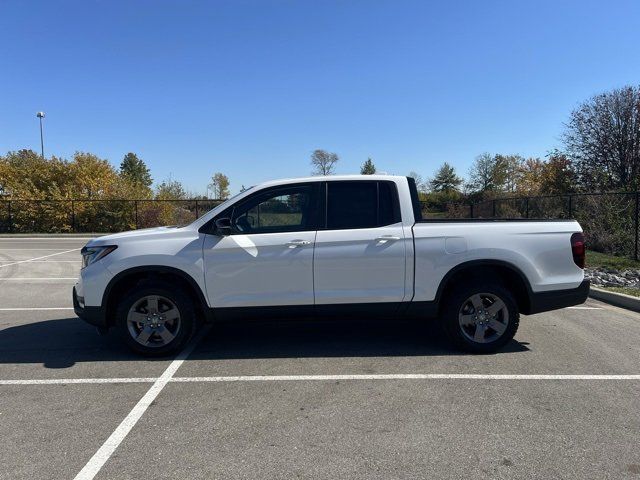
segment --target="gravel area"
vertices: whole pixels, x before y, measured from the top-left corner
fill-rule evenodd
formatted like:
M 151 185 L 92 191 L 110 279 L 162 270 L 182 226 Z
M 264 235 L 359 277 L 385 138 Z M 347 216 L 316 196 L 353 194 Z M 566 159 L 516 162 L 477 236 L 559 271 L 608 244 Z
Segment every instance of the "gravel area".
M 597 268 L 589 268 L 585 269 L 585 277 L 590 280 L 593 285 L 605 287 L 617 287 L 640 288 L 640 269 L 617 270 L 610 268 L 599 267 Z

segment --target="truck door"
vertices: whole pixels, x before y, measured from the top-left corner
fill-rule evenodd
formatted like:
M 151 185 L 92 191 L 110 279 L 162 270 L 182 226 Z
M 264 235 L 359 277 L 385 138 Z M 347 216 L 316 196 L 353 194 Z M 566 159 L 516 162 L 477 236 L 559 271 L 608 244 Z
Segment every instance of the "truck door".
M 349 304 L 402 302 L 405 294 L 405 260 L 406 254 L 405 237 L 400 215 L 400 208 L 396 184 L 390 181 L 335 181 L 326 182 L 326 227 L 317 231 L 314 258 L 315 305 L 330 304 Z
M 257 192 L 223 215 L 231 219 L 232 232 L 229 236 L 207 235 L 203 247 L 206 286 L 210 304 L 214 307 L 232 307 L 313 305 L 313 256 L 319 208 L 317 191 L 322 185 L 318 182 L 313 183 L 284 185 Z

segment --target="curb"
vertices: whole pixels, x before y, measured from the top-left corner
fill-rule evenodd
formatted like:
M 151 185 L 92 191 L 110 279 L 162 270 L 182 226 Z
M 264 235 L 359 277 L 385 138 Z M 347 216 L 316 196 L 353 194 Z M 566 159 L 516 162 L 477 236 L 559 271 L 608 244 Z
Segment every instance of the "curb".
M 638 312 L 640 312 L 640 297 L 636 297 L 606 290 L 591 286 L 589 293 L 589 297 L 608 303 L 612 305 Z

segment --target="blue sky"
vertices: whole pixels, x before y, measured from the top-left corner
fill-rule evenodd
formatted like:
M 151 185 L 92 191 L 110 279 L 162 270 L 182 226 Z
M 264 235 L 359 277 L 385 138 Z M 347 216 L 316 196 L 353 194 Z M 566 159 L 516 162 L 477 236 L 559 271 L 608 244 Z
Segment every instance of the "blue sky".
M 569 112 L 581 101 L 601 91 L 640 82 L 640 1 L 547 1 L 269 1 L 23 1 L 3 0 L 0 6 L 0 152 L 25 148 L 40 149 L 36 111 L 45 110 L 45 153 L 69 158 L 77 150 L 90 151 L 118 165 L 126 151 L 136 152 L 147 162 L 157 182 L 171 175 L 195 193 L 204 193 L 209 175 L 219 170 L 230 176 L 232 191 L 264 180 L 310 174 L 309 155 L 316 147 L 339 153 L 338 173 L 357 173 L 361 163 L 370 156 L 380 170 L 403 175 L 414 169 L 426 178 L 445 160 L 466 174 L 474 157 L 484 151 L 539 156 L 560 145 L 559 137 Z

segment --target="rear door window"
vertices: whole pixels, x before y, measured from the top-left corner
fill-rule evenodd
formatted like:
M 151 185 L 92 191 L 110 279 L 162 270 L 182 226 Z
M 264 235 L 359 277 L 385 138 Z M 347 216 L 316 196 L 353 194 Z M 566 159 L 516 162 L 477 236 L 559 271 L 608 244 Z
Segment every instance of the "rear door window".
M 340 229 L 357 229 L 372 228 L 392 224 L 399 221 L 399 208 L 397 208 L 397 195 L 395 186 L 392 182 L 362 181 L 329 181 L 327 185 L 327 229 L 335 230 Z

